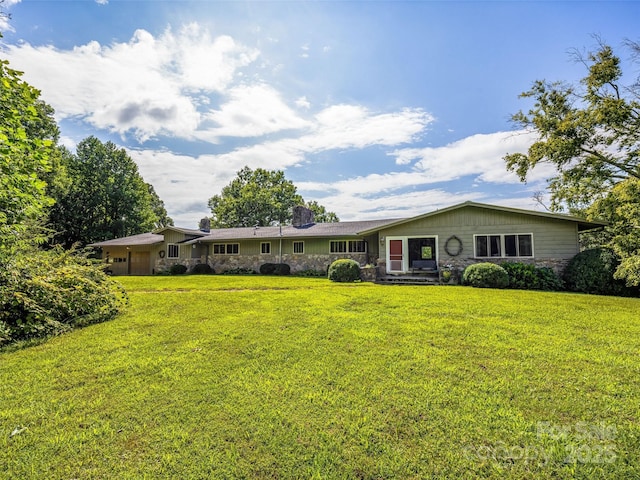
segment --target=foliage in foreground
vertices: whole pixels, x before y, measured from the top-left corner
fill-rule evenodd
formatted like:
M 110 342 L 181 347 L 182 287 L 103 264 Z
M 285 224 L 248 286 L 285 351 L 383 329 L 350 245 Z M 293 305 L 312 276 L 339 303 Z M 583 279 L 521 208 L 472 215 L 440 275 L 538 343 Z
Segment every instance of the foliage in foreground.
M 495 291 L 457 287 L 385 287 L 366 283 L 340 284 L 319 278 L 217 276 L 121 277 L 131 296 L 130 308 L 118 319 L 71 333 L 34 348 L 0 353 L 0 476 L 23 479 L 116 478 L 358 478 L 363 480 L 424 478 L 559 479 L 635 478 L 640 467 L 640 428 L 637 423 L 638 387 L 637 339 L 640 334 L 639 299 L 510 290 Z
M 122 310 L 127 298 L 124 288 L 104 274 L 102 270 L 84 255 L 59 249 L 45 251 L 35 250 L 2 261 L 0 267 L 0 345 L 22 340 L 29 340 L 64 333 L 76 327 L 97 323 L 112 319 Z
M 8 67 L 8 61 L 0 60 L 0 257 L 13 254 L 13 250 L 34 221 L 41 217 L 48 207 L 52 204 L 52 200 L 47 194 L 47 184 L 45 179 L 52 169 L 51 159 L 58 133 L 53 117 L 52 109 L 39 99 L 40 92 L 21 80 L 21 73 Z
M 506 288 L 509 284 L 509 277 L 507 271 L 500 266 L 489 262 L 482 262 L 467 266 L 463 273 L 463 284 L 480 288 Z
M 354 282 L 360 280 L 360 268 L 359 263 L 351 259 L 340 259 L 333 262 L 328 269 L 328 279 L 335 282 Z

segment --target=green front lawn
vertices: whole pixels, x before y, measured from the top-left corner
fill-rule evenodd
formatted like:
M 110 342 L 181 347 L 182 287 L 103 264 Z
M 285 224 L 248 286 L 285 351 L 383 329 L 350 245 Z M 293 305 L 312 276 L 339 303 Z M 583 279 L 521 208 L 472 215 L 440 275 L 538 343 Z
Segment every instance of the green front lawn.
M 0 478 L 40 479 L 133 478 L 565 478 L 635 478 L 640 470 L 640 299 L 454 287 L 397 287 L 366 284 L 334 284 L 323 279 L 215 276 L 122 278 L 132 300 L 128 311 L 114 321 L 88 327 L 31 348 L 0 353 Z

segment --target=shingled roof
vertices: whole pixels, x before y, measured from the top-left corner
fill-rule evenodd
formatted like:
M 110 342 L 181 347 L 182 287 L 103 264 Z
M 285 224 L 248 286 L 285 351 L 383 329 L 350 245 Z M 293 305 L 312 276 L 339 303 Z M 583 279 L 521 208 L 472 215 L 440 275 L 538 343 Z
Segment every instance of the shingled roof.
M 397 221 L 397 219 L 325 223 L 319 223 L 308 225 L 302 227 L 284 226 L 281 228 L 277 226 L 213 229 L 205 236 L 185 243 L 210 242 L 229 240 L 269 239 L 280 238 L 297 238 L 342 237 L 357 236 L 360 231 L 378 228 Z
M 150 245 L 162 243 L 164 239 L 163 235 L 151 233 L 144 233 L 136 235 L 120 238 L 89 244 L 89 246 L 96 247 L 105 247 L 128 246 L 133 246 Z

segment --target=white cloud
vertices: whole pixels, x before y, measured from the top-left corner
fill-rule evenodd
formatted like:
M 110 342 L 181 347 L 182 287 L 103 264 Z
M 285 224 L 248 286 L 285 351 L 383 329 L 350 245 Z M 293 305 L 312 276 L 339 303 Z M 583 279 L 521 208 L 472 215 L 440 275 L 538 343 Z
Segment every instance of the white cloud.
M 327 108 L 316 115 L 317 125 L 314 132 L 307 136 L 300 139 L 300 143 L 305 145 L 309 151 L 320 150 L 356 148 L 363 148 L 374 145 L 382 145 L 391 146 L 414 141 L 433 120 L 432 116 L 420 109 L 405 109 L 399 112 L 377 114 L 373 114 L 363 107 L 354 105 L 336 105 Z
M 284 130 L 304 128 L 310 123 L 300 118 L 286 105 L 277 91 L 265 84 L 245 85 L 232 88 L 228 93 L 229 101 L 222 105 L 219 110 L 207 114 L 206 119 L 214 123 L 214 127 L 201 130 L 194 135 L 198 138 L 216 141 L 220 137 L 228 136 L 235 137 L 255 137 Z
M 306 96 L 301 96 L 303 97 L 298 98 L 295 103 L 298 108 L 301 108 L 308 109 L 311 107 L 311 103 L 307 100 Z
M 347 193 L 343 193 L 317 198 L 310 195 L 305 195 L 305 199 L 311 200 L 315 199 L 330 211 L 337 212 L 342 221 L 351 221 L 367 219 L 379 219 L 402 218 L 410 217 L 446 207 L 465 201 L 482 199 L 482 195 L 474 192 L 457 194 L 440 189 L 426 189 L 428 190 L 415 191 L 397 194 L 382 193 L 374 198 L 364 198 Z
M 13 5 L 21 2 L 21 0 L 5 0 L 3 7 L 3 11 L 0 13 L 4 13 L 5 15 L 0 14 L 0 32 L 11 32 L 15 31 L 10 22 L 10 16 L 6 10 Z
M 226 90 L 238 70 L 254 61 L 258 55 L 257 50 L 240 45 L 227 35 L 212 39 L 209 32 L 191 23 L 175 34 L 169 29 L 156 38 L 145 30 L 137 30 L 129 42 L 104 46 L 94 41 L 70 50 L 59 50 L 52 46 L 35 47 L 27 44 L 9 46 L 6 53 L 13 67 L 25 71 L 25 80 L 41 89 L 43 98 L 54 107 L 59 119 L 72 117 L 86 121 L 95 127 L 123 134 L 133 132 L 141 141 L 160 134 L 172 137 L 191 138 L 203 117 L 198 110 L 203 93 L 219 93 Z
M 496 183 L 520 183 L 517 175 L 506 170 L 503 158 L 506 153 L 526 152 L 527 148 L 536 140 L 534 134 L 522 131 L 517 132 L 500 132 L 474 135 L 441 147 L 411 148 L 395 150 L 388 155 L 395 156 L 397 165 L 405 165 L 415 162 L 414 170 L 428 176 L 432 183 L 449 181 L 468 176 L 475 176 L 478 181 Z M 553 169 L 547 165 L 539 165 L 531 173 L 529 180 L 534 182 L 546 179 L 553 175 Z

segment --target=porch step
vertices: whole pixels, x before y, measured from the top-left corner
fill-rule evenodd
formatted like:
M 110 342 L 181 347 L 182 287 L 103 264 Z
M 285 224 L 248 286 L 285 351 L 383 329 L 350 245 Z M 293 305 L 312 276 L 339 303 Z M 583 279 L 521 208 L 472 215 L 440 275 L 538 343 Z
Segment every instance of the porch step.
M 388 275 L 377 278 L 374 283 L 388 285 L 440 285 L 438 274 L 433 275 L 406 275 L 400 276 Z

